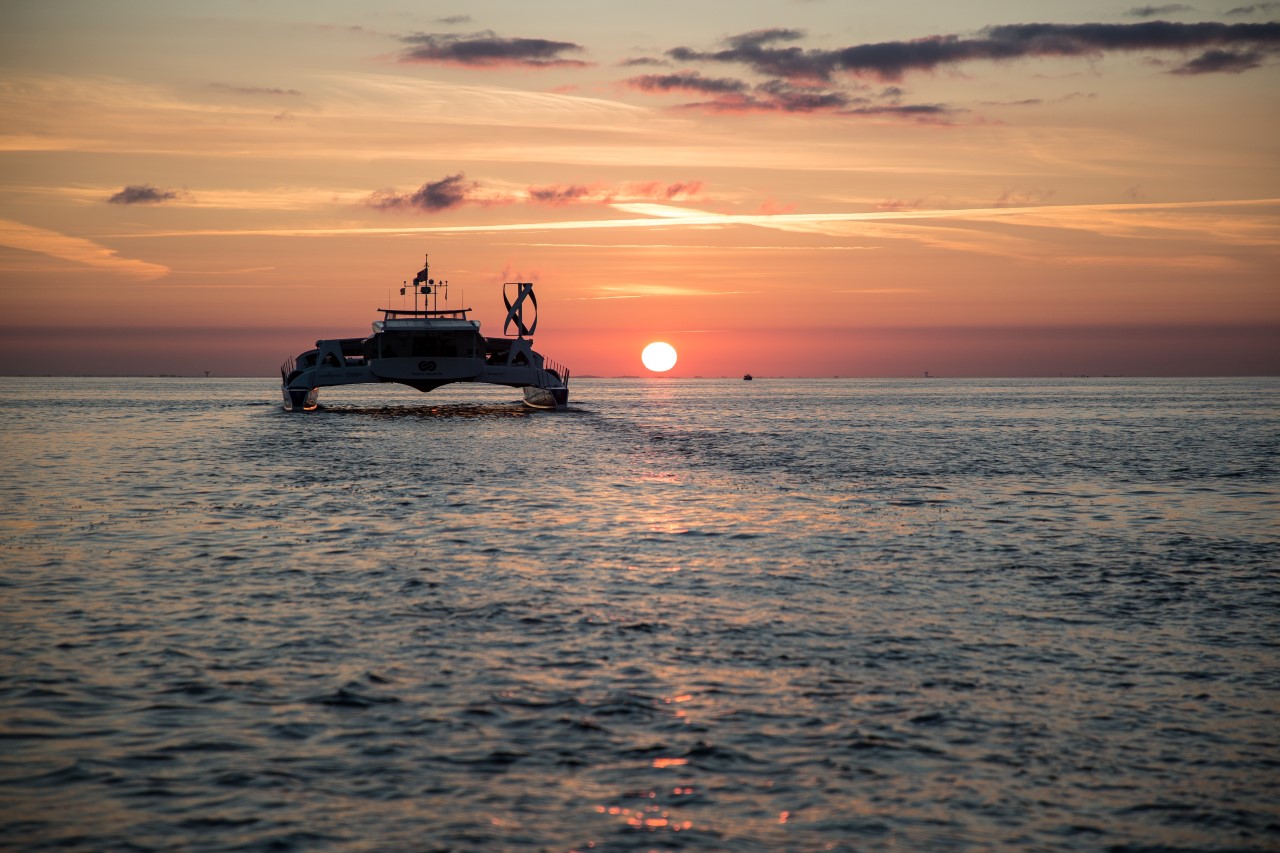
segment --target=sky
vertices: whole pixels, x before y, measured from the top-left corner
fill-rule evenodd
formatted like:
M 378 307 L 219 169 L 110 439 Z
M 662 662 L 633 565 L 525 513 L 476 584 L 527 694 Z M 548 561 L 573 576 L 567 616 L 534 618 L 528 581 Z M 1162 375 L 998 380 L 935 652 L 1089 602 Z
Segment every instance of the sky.
M 360 337 L 429 256 L 433 278 L 449 281 L 449 306 L 470 307 L 488 335 L 502 332 L 502 282 L 534 281 L 539 301 L 535 347 L 580 375 L 646 375 L 639 352 L 657 339 L 679 350 L 674 376 L 842 376 L 1277 375 L 1280 358 L 1280 3 L 921 2 L 916 0 L 649 0 L 645 3 L 220 0 L 7 0 L 0 10 L 0 374 L 275 376 L 278 364 L 324 337 Z

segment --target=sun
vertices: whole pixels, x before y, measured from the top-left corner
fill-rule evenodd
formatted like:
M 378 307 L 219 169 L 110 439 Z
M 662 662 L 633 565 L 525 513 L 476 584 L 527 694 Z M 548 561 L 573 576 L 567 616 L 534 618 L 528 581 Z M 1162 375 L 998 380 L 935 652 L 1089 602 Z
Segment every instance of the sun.
M 674 347 L 664 342 L 653 342 L 644 347 L 641 356 L 644 366 L 652 372 L 665 372 L 669 370 L 677 363 L 677 353 Z

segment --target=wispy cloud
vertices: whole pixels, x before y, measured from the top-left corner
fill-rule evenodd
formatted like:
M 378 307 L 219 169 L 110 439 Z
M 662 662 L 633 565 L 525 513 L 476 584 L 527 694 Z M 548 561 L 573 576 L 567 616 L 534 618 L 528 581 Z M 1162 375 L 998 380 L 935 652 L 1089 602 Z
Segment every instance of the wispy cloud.
M 470 204 L 491 205 L 525 203 L 561 206 L 580 203 L 611 204 L 637 200 L 658 199 L 668 201 L 689 199 L 696 196 L 704 186 L 702 180 L 668 183 L 653 181 L 616 184 L 557 184 L 529 187 L 524 190 L 484 187 L 479 181 L 468 181 L 463 173 L 423 184 L 415 193 L 400 193 L 394 190 L 377 190 L 364 201 L 366 205 L 378 210 L 414 210 L 432 213 Z
M 617 204 L 640 200 L 656 199 L 670 201 L 694 198 L 700 193 L 704 185 L 702 181 L 690 181 L 670 183 L 650 181 L 646 182 L 630 182 L 614 185 L 600 184 L 588 186 L 578 184 L 566 186 L 556 185 L 541 187 L 530 187 L 528 191 L 529 201 L 546 204 L 563 204 L 573 202 L 604 204 Z
M 169 273 L 169 267 L 140 260 L 119 257 L 116 252 L 92 241 L 8 220 L 0 220 L 0 245 L 20 250 L 38 253 L 85 266 L 144 280 L 159 278 Z
M 759 291 L 724 291 L 674 284 L 630 283 L 615 285 L 602 285 L 597 288 L 605 293 L 594 298 L 598 299 L 651 297 L 655 296 L 668 297 L 715 297 L 741 295 Z
M 257 189 L 227 189 L 219 187 L 202 187 L 175 192 L 174 197 L 163 202 L 167 207 L 211 210 L 262 211 L 312 211 L 345 208 L 364 203 L 369 195 L 368 189 L 330 188 L 290 186 L 265 186 Z M 102 186 L 88 186 L 12 185 L 9 190 L 36 197 L 59 198 L 78 205 L 97 204 L 118 193 L 114 189 Z
M 612 208 L 631 217 L 467 225 L 186 231 L 132 235 L 150 237 L 251 235 L 302 236 L 329 234 L 429 234 L 552 232 L 627 229 L 718 228 L 749 226 L 799 234 L 910 240 L 943 249 L 1027 258 L 1054 258 L 1043 253 L 1044 243 L 1035 234 L 1049 234 L 1051 230 L 1073 230 L 1116 238 L 1203 241 L 1262 248 L 1274 247 L 1280 240 L 1273 218 L 1256 215 L 1215 216 L 1216 208 L 1280 208 L 1280 198 L 1216 201 L 1063 205 L 775 214 L 725 214 L 656 203 L 615 204 Z M 1003 233 L 989 226 L 1002 222 L 1026 227 L 1018 234 Z
M 888 294 L 910 294 L 929 293 L 934 291 L 921 288 L 867 288 L 864 289 L 835 290 L 834 293 L 853 294 L 871 294 L 875 295 Z
M 275 87 L 239 86 L 215 82 L 209 84 L 209 88 L 234 94 L 256 96 L 279 96 L 298 97 L 302 95 L 301 90 Z
M 742 80 L 722 77 L 705 77 L 696 71 L 683 71 L 678 73 L 641 75 L 623 81 L 624 85 L 642 92 L 654 94 L 674 93 L 711 96 L 709 100 L 682 104 L 682 109 L 722 113 L 832 113 L 863 116 L 888 116 L 921 120 L 939 120 L 958 112 L 942 104 L 905 104 L 901 102 L 902 90 L 895 87 L 885 89 L 876 96 L 856 95 L 842 89 L 826 85 L 800 85 L 784 79 L 773 79 L 753 86 Z
M 581 60 L 566 58 L 563 54 L 582 53 L 584 48 L 574 43 L 537 38 L 504 38 L 490 32 L 469 35 L 430 33 L 418 33 L 402 37 L 401 41 L 409 45 L 400 55 L 401 62 L 453 65 L 481 68 L 516 66 L 535 68 L 562 67 L 585 67 L 591 64 Z
M 691 169 L 760 166 L 799 170 L 851 168 L 847 146 L 819 145 L 796 159 L 788 143 L 748 136 L 726 127 L 705 127 L 693 134 L 688 117 L 616 100 L 423 79 L 407 75 L 344 73 L 316 76 L 308 91 L 304 132 L 285 132 L 273 118 L 279 107 L 273 99 L 238 98 L 205 104 L 169 87 L 116 80 L 29 75 L 0 88 L 0 113 L 9 119 L 0 129 L 0 151 L 74 151 L 142 156 L 198 156 L 203 159 L 242 158 L 246 151 L 291 162 L 335 158 L 345 162 L 383 160 L 458 162 L 455 171 L 470 163 L 543 163 L 579 167 L 628 165 Z M 908 162 L 894 162 L 910 152 L 904 148 L 877 156 L 878 169 L 914 174 L 937 172 L 932 143 L 926 144 Z M 847 145 L 870 146 L 870 141 L 847 140 Z M 457 140 L 464 135 L 468 141 L 462 150 Z M 211 189 L 200 191 L 201 202 Z
M 1156 6 L 1150 5 L 1131 8 L 1124 13 L 1127 17 L 1148 18 L 1194 11 L 1193 7 L 1179 3 Z
M 1230 8 L 1225 14 L 1229 16 L 1246 16 L 1256 14 L 1270 13 L 1280 10 L 1280 2 L 1271 1 Z

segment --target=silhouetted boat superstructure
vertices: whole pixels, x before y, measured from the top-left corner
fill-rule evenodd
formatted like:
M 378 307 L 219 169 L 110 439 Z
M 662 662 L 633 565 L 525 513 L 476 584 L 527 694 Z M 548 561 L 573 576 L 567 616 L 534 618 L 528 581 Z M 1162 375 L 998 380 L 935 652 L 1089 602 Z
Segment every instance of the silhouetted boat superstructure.
M 507 310 L 503 331 L 506 336 L 514 327 L 516 337 L 484 337 L 480 332 L 480 322 L 468 318 L 469 309 L 438 309 L 438 297 L 448 282 L 437 282 L 430 277 L 427 263 L 413 280 L 414 309 L 379 308 L 383 319 L 373 321 L 373 333 L 369 337 L 317 340 L 316 347 L 286 361 L 280 366 L 285 410 L 315 410 L 319 388 L 339 385 L 394 382 L 426 392 L 450 383 L 479 382 L 522 388 L 526 404 L 539 408 L 553 408 L 567 403 L 569 370 L 534 351 L 532 337 L 538 321 L 532 282 L 511 282 L 504 284 L 503 295 Z M 424 296 L 423 309 L 418 309 L 418 295 Z M 526 310 L 534 316 L 526 323 Z

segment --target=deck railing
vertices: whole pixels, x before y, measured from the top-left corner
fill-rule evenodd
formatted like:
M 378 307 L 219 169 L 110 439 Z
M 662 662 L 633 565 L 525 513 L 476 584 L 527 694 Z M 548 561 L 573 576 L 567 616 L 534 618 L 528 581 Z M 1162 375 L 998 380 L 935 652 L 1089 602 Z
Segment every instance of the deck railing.
M 561 383 L 567 386 L 569 379 L 569 369 L 562 364 L 544 356 L 543 359 L 543 370 L 550 371 L 556 373 L 560 378 Z

